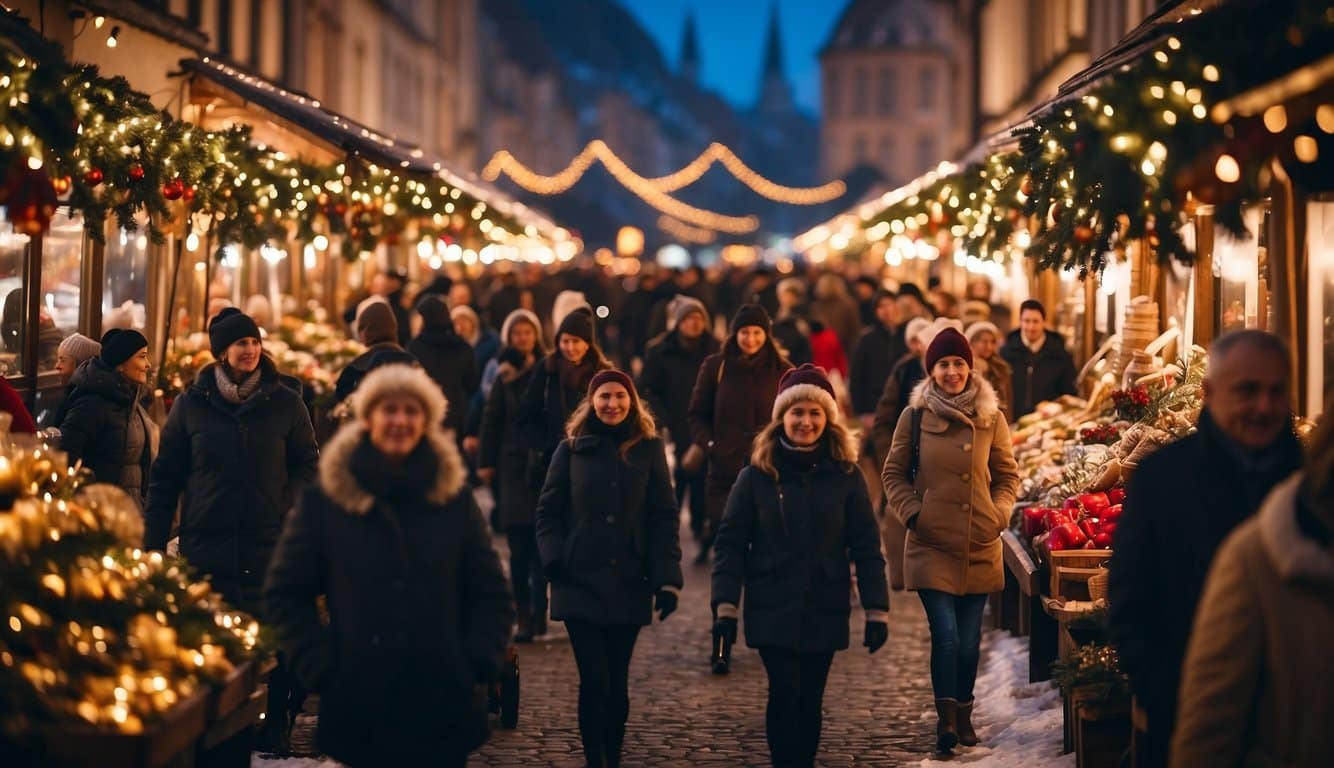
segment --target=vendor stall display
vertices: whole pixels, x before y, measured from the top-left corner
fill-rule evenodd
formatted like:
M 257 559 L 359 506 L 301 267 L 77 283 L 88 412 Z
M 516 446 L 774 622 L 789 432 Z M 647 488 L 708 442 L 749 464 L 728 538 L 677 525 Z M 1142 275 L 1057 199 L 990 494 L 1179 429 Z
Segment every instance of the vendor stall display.
M 265 648 L 257 621 L 228 607 L 205 581 L 196 581 L 185 561 L 142 551 L 142 516 L 136 504 L 116 486 L 85 483 L 89 475 L 80 465 L 68 466 L 64 454 L 35 442 L 19 444 L 0 435 L 0 571 L 0 721 L 0 753 L 42 754 L 47 764 L 154 765 L 193 747 L 211 724 L 228 718 L 256 698 L 257 664 Z M 215 734 L 215 741 L 235 734 L 254 721 L 254 716 L 233 719 L 228 733 Z

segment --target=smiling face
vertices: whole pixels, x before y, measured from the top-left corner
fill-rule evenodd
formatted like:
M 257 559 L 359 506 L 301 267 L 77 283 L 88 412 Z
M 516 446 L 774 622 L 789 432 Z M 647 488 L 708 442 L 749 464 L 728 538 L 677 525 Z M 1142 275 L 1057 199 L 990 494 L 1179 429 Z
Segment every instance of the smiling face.
M 368 435 L 373 446 L 392 461 L 401 460 L 411 454 L 423 437 L 427 425 L 426 412 L 421 402 L 412 396 L 400 394 L 387 396 L 378 401 L 368 416 Z
M 1244 449 L 1251 451 L 1261 451 L 1274 443 L 1287 426 L 1291 411 L 1288 361 L 1280 353 L 1254 345 L 1242 343 L 1220 359 L 1211 358 L 1209 371 L 1203 386 L 1204 401 L 1214 421 L 1225 435 Z
M 756 326 L 747 326 L 737 329 L 736 336 L 737 343 L 742 352 L 747 355 L 757 354 L 765 344 L 767 335 L 763 328 Z
M 125 362 L 118 366 L 117 370 L 128 379 L 139 384 L 148 384 L 148 375 L 151 368 L 147 347 L 139 350 Z
M 1026 309 L 1021 312 L 1020 319 L 1020 328 L 1024 340 L 1032 344 L 1043 338 L 1045 333 L 1045 319 L 1042 313 L 1034 309 Z
M 990 360 L 996 351 L 997 345 L 997 340 L 994 334 L 987 331 L 980 331 L 975 335 L 970 344 L 975 357 L 986 360 Z
M 818 441 L 824 432 L 827 422 L 827 415 L 821 405 L 812 400 L 802 400 L 792 405 L 783 414 L 783 427 L 786 438 L 794 446 L 803 447 L 812 445 Z
M 533 353 L 537 344 L 537 330 L 528 322 L 515 322 L 511 327 L 507 343 L 513 348 L 527 356 Z
M 261 342 L 258 338 L 247 337 L 233 343 L 227 347 L 224 354 L 226 365 L 234 372 L 243 375 L 251 374 L 259 367 L 262 350 Z
M 695 339 L 700 337 L 704 333 L 706 324 L 703 315 L 698 311 L 688 313 L 678 324 L 678 328 L 682 336 L 688 339 Z
M 628 418 L 632 405 L 630 394 L 622 384 L 615 382 L 607 382 L 600 385 L 592 394 L 592 406 L 598 419 L 608 426 L 617 426 Z
M 970 371 L 970 367 L 964 358 L 951 355 L 937 360 L 930 373 L 933 381 L 939 389 L 950 395 L 955 395 L 960 393 L 966 388 Z
M 568 333 L 560 334 L 558 345 L 561 353 L 567 361 L 576 366 L 581 364 L 590 347 L 589 343 L 581 338 Z
M 474 321 L 471 316 L 464 313 L 459 313 L 452 318 L 456 334 L 466 340 L 472 339 L 477 330 L 477 325 Z

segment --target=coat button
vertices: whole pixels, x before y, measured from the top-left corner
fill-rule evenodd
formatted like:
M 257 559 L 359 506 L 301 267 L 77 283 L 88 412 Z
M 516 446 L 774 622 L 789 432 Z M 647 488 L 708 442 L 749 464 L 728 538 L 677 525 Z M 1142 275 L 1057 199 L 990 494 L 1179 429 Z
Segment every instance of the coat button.
M 970 473 L 963 473 L 961 476 L 961 480 L 966 482 L 970 480 Z
M 961 505 L 961 509 L 966 512 L 970 510 L 970 504 L 966 503 L 965 503 Z
M 972 444 L 966 444 L 962 446 L 964 452 L 971 452 L 973 447 Z
M 606 515 L 606 522 L 609 524 L 614 524 L 616 520 L 615 515 Z

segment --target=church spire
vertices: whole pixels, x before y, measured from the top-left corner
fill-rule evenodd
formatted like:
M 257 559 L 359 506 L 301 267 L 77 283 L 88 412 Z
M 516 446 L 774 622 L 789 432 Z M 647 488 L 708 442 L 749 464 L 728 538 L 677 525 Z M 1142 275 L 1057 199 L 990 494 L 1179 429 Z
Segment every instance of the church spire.
M 777 0 L 772 1 L 766 39 L 760 83 L 759 97 L 757 106 L 760 112 L 770 115 L 784 115 L 792 113 L 795 109 L 794 89 L 784 73 L 783 52 L 779 22 L 779 8 Z
M 692 82 L 697 82 L 700 66 L 700 55 L 697 37 L 696 26 L 693 11 L 688 11 L 685 21 L 682 40 L 679 66 L 682 77 Z

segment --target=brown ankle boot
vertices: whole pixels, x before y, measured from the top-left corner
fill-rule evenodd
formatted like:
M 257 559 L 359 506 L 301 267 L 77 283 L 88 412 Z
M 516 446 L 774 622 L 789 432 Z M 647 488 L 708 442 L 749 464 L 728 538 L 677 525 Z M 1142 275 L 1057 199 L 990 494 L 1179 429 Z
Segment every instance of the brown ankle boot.
M 957 706 L 957 728 L 959 741 L 961 745 L 969 747 L 976 746 L 979 742 L 978 736 L 972 725 L 970 720 L 974 704 L 973 701 L 964 702 L 960 701 Z
M 959 742 L 959 737 L 957 725 L 958 709 L 958 703 L 955 699 L 947 698 L 937 698 L 935 702 L 938 718 L 936 733 L 937 741 L 937 750 L 942 753 L 951 751 Z

